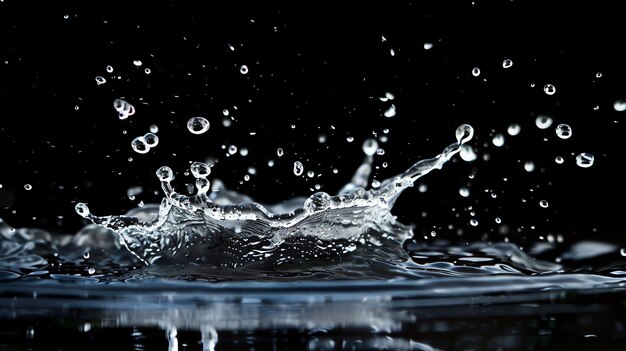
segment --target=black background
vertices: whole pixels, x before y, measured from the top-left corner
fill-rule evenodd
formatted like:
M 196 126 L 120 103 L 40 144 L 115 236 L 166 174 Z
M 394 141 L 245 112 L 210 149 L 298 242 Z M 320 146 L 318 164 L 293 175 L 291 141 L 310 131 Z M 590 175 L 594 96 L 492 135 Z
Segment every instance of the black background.
M 295 195 L 308 195 L 316 183 L 331 194 L 337 191 L 362 161 L 361 141 L 389 127 L 389 142 L 380 144 L 387 153 L 376 158 L 376 165 L 390 164 L 374 173 L 379 180 L 403 171 L 418 159 L 433 156 L 454 140 L 454 129 L 465 122 L 476 128 L 475 148 L 491 155 L 490 161 L 455 162 L 423 179 L 428 191 L 408 190 L 394 210 L 403 222 L 416 224 L 418 235 L 434 230 L 443 238 L 456 238 L 456 228 L 465 228 L 464 239 L 487 237 L 498 240 L 497 216 L 508 226 L 510 240 L 538 239 L 548 233 L 565 234 L 567 240 L 589 238 L 621 242 L 624 183 L 622 174 L 624 114 L 613 110 L 614 101 L 626 98 L 625 37 L 619 10 L 589 2 L 462 1 L 337 3 L 316 1 L 295 5 L 195 2 L 63 2 L 2 1 L 0 9 L 0 217 L 15 227 L 39 227 L 55 232 L 74 232 L 85 222 L 73 211 L 76 201 L 87 202 L 95 214 L 121 214 L 142 202 L 160 202 L 160 187 L 153 172 L 161 165 L 169 165 L 176 173 L 178 190 L 192 179 L 183 174 L 192 161 L 218 158 L 212 176 L 264 203 L 277 202 Z M 138 155 L 130 148 L 132 138 L 147 133 L 151 124 L 159 126 L 160 144 L 146 155 Z M 204 116 L 212 122 L 209 132 L 192 136 L 184 126 L 191 116 Z M 119 121 L 111 102 L 123 96 L 136 107 L 136 115 Z M 594 166 L 586 170 L 575 166 L 573 153 L 590 152 L 596 157 Z M 321 178 L 294 177 L 291 167 L 297 159 Z M 560 141 L 553 132 L 557 123 L 569 123 L 574 137 Z M 391 103 L 378 100 L 388 91 L 395 95 L 396 117 L 382 116 Z M 556 121 L 547 131 L 535 128 L 534 119 L 544 113 Z M 248 148 L 250 154 L 226 157 L 222 144 Z M 505 133 L 506 146 L 496 149 L 490 142 L 492 132 Z M 131 202 L 125 190 L 141 184 L 145 191 Z M 519 122 L 523 132 L 517 137 L 507 136 L 506 127 Z M 222 126 L 224 108 L 236 119 L 229 128 Z M 557 93 L 549 97 L 542 91 L 547 82 L 556 85 Z M 470 183 L 471 197 L 461 198 L 457 189 Z M 523 163 L 534 160 L 537 170 L 525 173 Z M 470 211 L 476 211 L 478 227 L 469 227 Z M 257 174 L 243 182 L 248 167 L 255 167 Z M 505 57 L 514 61 L 510 69 L 501 67 Z M 107 83 L 97 86 L 95 76 L 105 76 Z M 550 201 L 547 210 L 538 205 L 540 198 Z M 558 154 L 567 160 L 561 166 L 553 161 Z M 472 77 L 472 67 L 481 67 L 480 77 Z M 281 159 L 275 155 L 279 146 L 286 151 Z M 250 68 L 246 75 L 240 73 L 241 64 Z M 269 159 L 277 161 L 273 168 L 266 166 Z M 426 42 L 434 44 L 431 50 L 423 49 Z M 322 133 L 328 142 L 317 142 Z

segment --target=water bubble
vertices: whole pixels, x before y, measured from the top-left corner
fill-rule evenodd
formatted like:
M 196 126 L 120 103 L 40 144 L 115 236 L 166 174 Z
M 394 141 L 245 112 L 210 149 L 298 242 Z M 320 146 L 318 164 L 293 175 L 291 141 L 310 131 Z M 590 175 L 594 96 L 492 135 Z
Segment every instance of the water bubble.
M 576 158 L 576 163 L 579 167 L 584 168 L 588 168 L 592 166 L 594 162 L 594 157 L 592 154 L 586 153 L 580 153 Z
M 190 167 L 190 169 L 192 173 L 195 178 L 205 178 L 210 175 L 211 171 L 210 167 L 207 163 L 199 162 L 194 162 Z
M 138 60 L 134 60 L 133 63 L 135 66 L 139 67 L 143 64 L 142 61 Z
M 240 73 L 245 75 L 245 74 L 249 73 L 247 72 L 249 71 L 247 66 L 246 65 L 242 65 L 240 68 Z
M 477 159 L 477 156 L 473 149 L 470 145 L 463 145 L 459 154 L 462 160 L 466 161 L 467 162 L 471 162 Z
M 455 131 L 455 136 L 457 140 L 457 142 L 461 143 L 465 143 L 471 139 L 472 139 L 474 131 L 472 127 L 470 125 L 466 124 L 461 124 Z
M 152 124 L 149 128 L 151 133 L 157 133 L 159 130 L 158 126 L 154 124 Z
M 156 172 L 156 174 L 159 180 L 163 182 L 170 182 L 173 178 L 173 172 L 171 168 L 167 166 L 161 166 Z
M 127 118 L 135 113 L 135 109 L 133 105 L 122 99 L 116 99 L 113 103 L 114 108 L 118 113 L 118 117 L 123 120 Z
M 433 48 L 433 44 L 430 42 L 425 42 L 423 46 L 425 50 L 431 50 L 429 49 Z
M 142 154 L 149 152 L 150 148 L 150 147 L 143 136 L 139 136 L 141 137 L 136 137 L 131 143 L 132 149 L 136 152 Z
M 552 84 L 546 84 L 544 87 L 544 92 L 548 95 L 554 95 L 556 91 L 556 89 L 554 85 Z
M 463 197 L 469 197 L 470 193 L 470 190 L 466 187 L 461 187 L 459 190 L 459 194 Z
M 87 205 L 83 203 L 77 203 L 75 207 L 75 209 L 76 213 L 83 217 L 85 217 L 89 216 L 90 212 L 90 211 Z
M 553 121 L 551 117 L 545 115 L 541 115 L 537 117 L 535 121 L 536 126 L 540 129 L 546 129 L 550 127 L 552 125 Z
M 477 220 L 474 218 L 473 217 L 470 221 L 470 225 L 474 226 L 475 227 L 479 224 L 478 220 Z
M 114 69 L 113 68 L 111 65 L 109 65 L 106 67 L 106 71 L 109 73 L 112 73 Z
M 24 187 L 25 190 L 30 191 L 32 189 L 32 185 L 30 184 L 25 184 Z
M 549 205 L 548 201 L 544 200 L 540 200 L 540 202 L 539 203 L 542 208 L 547 208 Z
M 104 77 L 100 76 L 96 76 L 95 78 L 97 85 L 100 85 L 106 83 L 106 79 Z
M 230 145 L 228 149 L 228 153 L 231 155 L 232 155 L 236 154 L 238 149 L 237 146 L 233 145 Z
M 572 134 L 572 130 L 570 126 L 566 124 L 559 124 L 556 128 L 556 133 L 558 137 L 562 139 L 566 139 L 570 138 Z
M 518 135 L 521 131 L 521 126 L 518 124 L 510 124 L 507 129 L 507 133 L 512 136 L 514 136 Z
M 500 147 L 504 145 L 505 139 L 503 135 L 501 134 L 497 134 L 493 137 L 492 142 L 496 147 Z
M 614 102 L 613 107 L 616 111 L 621 112 L 626 111 L 626 101 L 622 100 L 618 100 Z
M 282 148 L 277 148 L 277 155 L 278 157 L 282 157 L 284 154 L 284 152 Z
M 210 124 L 208 120 L 206 118 L 202 117 L 193 117 L 188 120 L 187 125 L 188 130 L 193 134 L 199 135 L 205 133 L 210 128 Z
M 479 68 L 478 67 L 474 67 L 472 70 L 472 74 L 474 77 L 478 77 L 479 76 L 481 72 Z
M 155 134 L 151 133 L 146 133 L 144 136 L 144 140 L 147 145 L 151 148 L 157 146 L 159 142 L 159 139 Z
M 293 169 L 293 173 L 297 176 L 299 176 L 303 174 L 304 168 L 303 164 L 299 161 L 295 161 L 294 164 Z
M 504 59 L 502 65 L 504 69 L 509 68 L 513 65 L 513 61 L 509 59 Z
M 528 172 L 530 172 L 534 171 L 535 167 L 535 164 L 531 161 L 526 161 L 524 165 L 524 169 Z
M 369 139 L 365 140 L 362 146 L 362 149 L 364 153 L 368 156 L 373 156 L 378 148 L 378 144 L 375 139 Z
M 564 162 L 564 161 L 563 157 L 559 156 L 556 156 L 555 158 L 555 162 L 558 164 L 563 164 Z
M 384 113 L 384 116 L 388 118 L 394 117 L 396 114 L 396 109 L 395 105 L 392 104 Z

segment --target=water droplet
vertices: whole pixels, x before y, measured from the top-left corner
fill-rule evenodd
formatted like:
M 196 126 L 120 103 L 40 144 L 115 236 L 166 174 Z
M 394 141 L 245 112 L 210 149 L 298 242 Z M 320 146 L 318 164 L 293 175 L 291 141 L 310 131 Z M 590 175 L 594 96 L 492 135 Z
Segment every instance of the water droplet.
M 596 74 L 596 78 L 601 78 L 602 77 L 602 73 L 601 72 L 597 72 Z
M 202 117 L 193 117 L 188 120 L 187 125 L 188 130 L 193 134 L 199 135 L 204 133 L 209 130 L 210 126 L 209 122 L 206 118 Z
M 544 87 L 544 92 L 548 95 L 554 95 L 556 91 L 556 89 L 554 85 L 550 84 L 546 84 Z
M 93 268 L 88 268 L 88 274 L 92 275 L 93 274 L 97 271 Z
M 430 42 L 425 42 L 423 46 L 425 50 L 431 50 L 429 49 L 433 48 L 433 44 Z
M 465 143 L 472 139 L 474 131 L 472 126 L 471 126 L 467 124 L 461 124 L 455 131 L 455 136 L 458 143 Z
M 500 224 L 501 222 L 501 218 L 497 217 L 496 216 L 495 221 L 496 223 Z
M 144 154 L 149 152 L 150 148 L 145 139 L 143 136 L 139 136 L 141 137 L 136 137 L 131 143 L 132 149 L 136 152 L 140 154 Z
M 228 153 L 231 155 L 232 155 L 236 154 L 238 149 L 237 146 L 233 145 L 230 145 L 228 149 Z
M 626 258 L 626 248 L 622 248 L 620 251 L 621 256 L 625 256 Z
M 428 188 L 426 184 L 420 184 L 418 187 L 418 191 L 422 193 L 425 193 L 426 192 Z
M 312 171 L 308 171 L 307 174 L 307 175 L 309 178 L 313 178 L 315 175 L 316 174 Z
M 152 124 L 149 128 L 151 133 L 157 133 L 159 130 L 158 126 L 154 124 Z
M 248 155 L 249 154 L 249 150 L 247 148 L 243 147 L 242 147 L 239 152 L 241 156 L 245 156 L 244 157 Z
M 394 117 L 396 114 L 396 109 L 395 105 L 392 104 L 384 113 L 384 116 L 388 118 Z
M 26 331 L 26 338 L 29 339 L 33 339 L 34 335 L 34 328 L 32 327 L 28 327 Z
M 24 187 L 25 190 L 30 191 L 32 189 L 32 185 L 30 184 L 25 184 Z
M 83 217 L 87 217 L 90 215 L 90 211 L 87 205 L 83 203 L 77 203 L 75 207 L 75 210 L 77 214 Z
M 223 114 L 224 116 L 228 116 L 229 114 L 229 110 L 227 109 L 223 109 Z
M 373 179 L 371 183 L 372 188 L 376 188 L 375 189 L 379 188 L 381 184 L 379 180 Z
M 507 133 L 512 136 L 514 136 L 518 135 L 521 131 L 521 126 L 518 124 L 510 124 L 507 129 Z
M 144 72 L 146 73 L 144 74 L 150 74 L 151 73 L 151 69 L 149 68 L 145 68 Z
M 556 133 L 558 137 L 562 139 L 566 139 L 570 138 L 572 134 L 572 130 L 570 126 L 566 124 L 559 124 L 556 128 Z
M 332 171 L 333 174 L 337 174 L 338 173 L 338 169 L 337 168 L 333 168 Z
M 363 152 L 368 156 L 373 156 L 378 148 L 378 144 L 375 139 L 368 139 L 363 143 L 362 148 Z
M 535 121 L 536 126 L 540 129 L 546 129 L 550 127 L 552 125 L 553 121 L 551 117 L 545 115 L 541 115 L 537 117 Z
M 380 148 L 377 148 L 376 153 L 378 155 L 384 155 L 385 153 L 384 149 Z
M 133 63 L 135 66 L 140 67 L 142 65 L 142 61 L 138 60 L 134 60 Z
M 558 164 L 563 164 L 564 162 L 564 161 L 563 157 L 559 156 L 556 156 L 555 158 L 555 162 Z
M 240 73 L 245 75 L 245 74 L 249 73 L 247 72 L 249 71 L 247 66 L 246 65 L 242 65 L 240 68 Z
M 513 61 L 509 59 L 504 59 L 502 65 L 504 69 L 509 68 L 513 65 Z
M 205 178 L 210 175 L 211 171 L 210 167 L 207 163 L 199 162 L 194 162 L 190 167 L 190 169 L 192 173 L 195 178 Z
M 626 101 L 622 100 L 617 100 L 616 102 L 615 100 L 613 107 L 616 111 L 621 112 L 626 111 Z
M 474 67 L 472 70 L 472 74 L 474 77 L 478 77 L 479 76 L 481 72 L 479 68 L 478 67 Z
M 354 141 L 354 137 L 350 136 L 349 135 L 346 139 L 348 143 L 350 143 Z
M 475 227 L 479 224 L 478 220 L 477 220 L 474 218 L 473 217 L 470 221 L 470 225 L 474 226 Z
M 230 127 L 232 124 L 232 120 L 229 118 L 223 118 L 222 121 L 223 126 L 226 127 Z
M 106 71 L 109 73 L 112 73 L 114 69 L 113 68 L 111 65 L 109 65 L 106 67 Z
M 477 159 L 477 156 L 473 149 L 470 145 L 463 145 L 459 154 L 461 158 L 462 159 L 467 162 L 471 162 Z
M 544 200 L 540 200 L 540 202 L 539 203 L 542 208 L 547 208 L 549 205 L 548 201 Z
M 100 76 L 96 76 L 95 78 L 97 85 L 100 85 L 106 83 L 106 79 L 104 77 Z
M 245 176 L 244 174 L 244 181 L 249 181 L 250 179 L 250 175 L 246 174 Z
M 277 155 L 278 157 L 282 157 L 284 154 L 284 152 L 282 148 L 277 148 Z
M 588 168 L 592 166 L 594 162 L 594 156 L 588 153 L 580 153 L 576 158 L 576 163 L 579 167 L 584 168 Z
M 459 194 L 463 197 L 469 197 L 470 193 L 470 190 L 466 187 L 461 187 L 459 190 Z
M 524 165 L 524 169 L 528 172 L 530 172 L 534 171 L 535 167 L 535 164 L 531 161 L 526 161 Z
M 318 142 L 323 144 L 324 143 L 328 140 L 327 139 L 326 135 L 322 134 L 318 136 Z
M 293 169 L 293 173 L 297 176 L 299 176 L 303 174 L 304 168 L 303 164 L 299 161 L 295 161 L 294 164 Z
M 144 140 L 145 142 L 148 146 L 150 148 L 157 146 L 159 142 L 159 139 L 155 134 L 151 133 L 146 133 L 144 136 Z
M 501 134 L 497 134 L 493 137 L 492 142 L 496 147 L 500 147 L 504 145 L 505 139 L 503 135 Z
M 83 254 L 83 258 L 86 260 L 90 258 L 90 253 L 89 251 L 85 251 Z
M 156 174 L 159 180 L 163 182 L 170 182 L 173 178 L 173 173 L 172 169 L 167 166 L 161 166 L 156 172 Z
M 331 198 L 330 195 L 324 192 L 317 192 L 309 197 L 304 204 L 304 208 L 307 212 L 312 213 L 322 211 L 328 208 L 330 205 Z
M 122 99 L 116 99 L 113 103 L 114 108 L 118 113 L 118 117 L 122 120 L 127 118 L 135 113 L 135 109 L 133 105 Z

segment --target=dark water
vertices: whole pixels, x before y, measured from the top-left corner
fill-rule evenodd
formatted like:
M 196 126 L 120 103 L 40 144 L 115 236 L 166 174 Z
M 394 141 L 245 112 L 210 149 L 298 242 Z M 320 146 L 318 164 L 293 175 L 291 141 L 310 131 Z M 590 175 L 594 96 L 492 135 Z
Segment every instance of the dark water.
M 494 2 L 250 4 L 134 3 L 61 1 L 52 3 L 0 0 L 0 301 L 0 350 L 621 350 L 626 348 L 626 240 L 623 234 L 623 147 L 626 73 L 621 12 L 610 4 L 518 1 Z M 474 128 L 473 138 L 456 137 L 455 129 L 466 122 Z M 191 117 L 205 117 L 211 126 L 202 133 L 202 121 Z M 199 168 L 211 164 L 210 175 Z

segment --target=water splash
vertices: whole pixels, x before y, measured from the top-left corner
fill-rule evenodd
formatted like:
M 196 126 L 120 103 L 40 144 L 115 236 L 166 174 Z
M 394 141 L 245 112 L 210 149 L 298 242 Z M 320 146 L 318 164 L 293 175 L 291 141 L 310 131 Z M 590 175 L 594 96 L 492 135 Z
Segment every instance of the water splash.
M 152 263 L 164 258 L 178 260 L 204 262 L 217 262 L 215 248 L 235 241 L 237 249 L 228 253 L 238 257 L 235 264 L 247 263 L 275 257 L 277 262 L 294 259 L 280 255 L 279 247 L 282 243 L 304 245 L 314 258 L 328 252 L 340 252 L 355 242 L 378 239 L 368 234 L 373 230 L 385 234 L 386 238 L 401 242 L 412 235 L 410 228 L 396 222 L 390 211 L 399 195 L 419 178 L 436 169 L 440 169 L 473 137 L 473 128 L 468 125 L 462 125 L 456 129 L 456 141 L 447 147 L 437 156 L 417 162 L 403 173 L 383 181 L 375 188 L 366 189 L 372 168 L 374 141 L 365 141 L 363 149 L 366 154 L 364 163 L 358 168 L 350 183 L 346 184 L 338 194 L 333 196 L 325 192 L 318 192 L 305 199 L 297 198 L 286 201 L 278 205 L 266 206 L 254 202 L 246 196 L 226 190 L 220 180 L 214 180 L 211 193 L 209 179 L 210 167 L 202 163 L 194 163 L 190 169 L 196 180 L 197 194 L 188 196 L 177 193 L 171 183 L 174 178 L 173 171 L 165 165 L 156 172 L 166 196 L 158 208 L 145 207 L 125 216 L 94 216 L 83 202 L 76 205 L 77 213 L 97 224 L 113 230 L 119 234 L 124 246 L 144 263 Z

